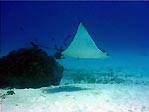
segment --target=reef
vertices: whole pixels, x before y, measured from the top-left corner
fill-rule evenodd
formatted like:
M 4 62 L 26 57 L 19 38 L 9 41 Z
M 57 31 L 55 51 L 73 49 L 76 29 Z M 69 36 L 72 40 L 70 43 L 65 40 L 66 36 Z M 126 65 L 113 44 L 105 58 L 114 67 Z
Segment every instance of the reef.
M 53 85 L 59 85 L 59 84 L 61 80 L 64 68 L 59 64 L 56 61 L 54 57 L 55 56 L 48 56 L 48 54 L 43 50 L 37 47 L 31 47 L 27 48 L 19 48 L 21 49 L 11 51 L 7 56 L 4 56 L 0 58 L 0 88 L 38 88 Z

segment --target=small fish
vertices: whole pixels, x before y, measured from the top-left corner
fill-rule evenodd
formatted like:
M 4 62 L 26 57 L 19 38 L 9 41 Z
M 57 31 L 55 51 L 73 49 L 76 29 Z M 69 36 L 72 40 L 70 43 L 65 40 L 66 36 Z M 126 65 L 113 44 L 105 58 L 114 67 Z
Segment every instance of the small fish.
M 65 42 L 69 40 L 68 39 L 72 36 L 70 34 L 68 35 L 67 36 L 64 40 Z
M 33 42 L 31 40 L 30 45 L 31 43 L 32 47 L 39 48 L 39 46 Z

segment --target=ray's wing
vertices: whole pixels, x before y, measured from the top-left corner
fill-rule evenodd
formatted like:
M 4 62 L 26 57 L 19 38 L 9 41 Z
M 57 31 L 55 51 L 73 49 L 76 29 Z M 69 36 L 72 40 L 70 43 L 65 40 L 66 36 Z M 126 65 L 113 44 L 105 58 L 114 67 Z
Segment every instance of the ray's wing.
M 98 48 L 93 40 L 89 34 L 87 30 L 81 22 L 78 27 L 77 32 L 73 40 L 66 50 L 63 51 L 62 54 L 64 56 L 79 58 L 97 58 L 102 59 L 107 57 L 105 52 L 103 52 L 99 49 Z

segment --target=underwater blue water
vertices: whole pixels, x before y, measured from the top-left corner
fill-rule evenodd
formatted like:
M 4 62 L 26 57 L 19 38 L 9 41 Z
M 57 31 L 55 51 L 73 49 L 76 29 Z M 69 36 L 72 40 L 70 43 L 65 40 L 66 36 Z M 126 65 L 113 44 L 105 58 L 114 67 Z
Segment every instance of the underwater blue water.
M 149 75 L 149 2 L 129 2 L 89 2 L 85 1 L 65 2 L 60 1 L 54 2 L 47 1 L 45 2 L 37 1 L 39 2 L 29 1 L 26 2 L 22 1 L 15 1 L 11 2 L 7 1 L 0 1 L 1 20 L 0 45 L 0 57 L 8 54 L 11 50 L 15 50 L 24 47 L 31 47 L 30 41 L 39 45 L 42 49 L 46 50 L 49 55 L 53 55 L 55 53 L 54 46 L 67 48 L 73 39 L 80 21 L 82 21 L 94 41 L 99 48 L 106 51 L 109 55 L 109 58 L 101 60 L 99 59 L 86 59 L 68 58 L 57 60 L 57 62 L 64 66 L 63 78 L 61 79 L 60 86 L 56 87 L 51 87 L 40 89 L 14 89 L 16 94 L 3 100 L 3 111 L 28 111 L 26 110 L 35 111 L 59 111 L 67 106 L 72 109 L 66 108 L 66 111 L 71 110 L 80 112 L 89 109 L 96 109 L 94 111 L 98 111 L 95 107 L 99 107 L 98 109 L 109 109 L 108 112 L 112 111 L 147 112 L 149 108 L 147 100 L 148 99 Z M 91 83 L 94 85 L 74 85 L 72 84 L 89 84 Z M 2 93 L 6 93 L 6 90 L 2 90 Z M 1 97 L 8 94 L 1 94 Z M 121 85 L 113 85 L 115 84 L 123 84 Z M 86 91 L 81 93 L 80 91 Z M 83 103 L 83 108 L 81 107 Z M 101 85 L 106 84 L 108 85 Z
M 149 54 L 149 13 L 148 15 L 149 9 L 149 2 L 6 2 L 2 1 L 1 4 L 1 56 L 8 54 L 9 50 L 17 49 L 21 47 L 26 47 L 30 46 L 31 41 L 35 42 L 43 47 L 49 54 L 53 53 L 53 48 L 56 44 L 58 47 L 63 46 L 63 48 L 66 48 L 72 40 L 76 32 L 79 22 L 82 21 L 93 39 L 99 48 L 101 48 L 108 52 L 110 55 L 121 54 L 148 56 Z M 64 40 L 67 39 L 67 45 L 64 45 Z

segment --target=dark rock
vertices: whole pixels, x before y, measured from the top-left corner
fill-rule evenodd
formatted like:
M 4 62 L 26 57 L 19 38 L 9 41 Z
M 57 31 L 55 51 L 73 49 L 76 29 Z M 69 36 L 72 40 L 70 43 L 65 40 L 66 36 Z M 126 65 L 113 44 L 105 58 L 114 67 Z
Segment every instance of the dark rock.
M 14 95 L 16 93 L 12 90 L 8 90 L 10 91 L 7 91 L 7 95 Z
M 48 56 L 46 52 L 45 52 L 41 49 L 33 47 L 31 48 L 22 48 L 16 51 L 11 51 L 8 55 L 1 58 L 0 59 L 0 88 L 12 87 L 13 88 L 37 88 L 45 86 L 55 85 L 59 85 L 59 84 L 61 80 L 63 71 L 63 67 L 57 63 L 54 57 L 52 56 Z

